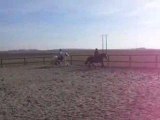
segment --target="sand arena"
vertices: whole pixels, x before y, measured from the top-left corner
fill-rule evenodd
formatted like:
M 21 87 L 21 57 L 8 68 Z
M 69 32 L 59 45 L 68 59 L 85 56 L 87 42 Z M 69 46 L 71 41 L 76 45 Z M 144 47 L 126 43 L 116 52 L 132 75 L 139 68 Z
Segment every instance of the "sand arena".
M 89 69 L 83 66 L 56 67 L 54 67 L 47 65 L 42 65 L 36 66 L 32 65 L 28 66 L 8 67 L 0 68 L 0 120 L 158 120 L 160 117 L 160 87 L 159 70 L 130 69 L 110 68 L 105 68 Z

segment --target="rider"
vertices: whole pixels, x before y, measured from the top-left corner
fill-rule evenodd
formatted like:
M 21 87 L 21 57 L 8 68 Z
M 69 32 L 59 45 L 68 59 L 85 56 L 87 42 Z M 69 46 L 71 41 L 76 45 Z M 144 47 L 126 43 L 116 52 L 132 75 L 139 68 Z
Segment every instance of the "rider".
M 96 48 L 94 52 L 94 60 L 97 61 L 99 54 L 99 52 L 97 48 Z
M 96 48 L 94 52 L 94 57 L 96 58 L 99 54 L 99 52 L 97 48 Z
M 61 61 L 64 59 L 63 56 L 64 53 L 63 53 L 62 49 L 59 49 L 58 59 Z

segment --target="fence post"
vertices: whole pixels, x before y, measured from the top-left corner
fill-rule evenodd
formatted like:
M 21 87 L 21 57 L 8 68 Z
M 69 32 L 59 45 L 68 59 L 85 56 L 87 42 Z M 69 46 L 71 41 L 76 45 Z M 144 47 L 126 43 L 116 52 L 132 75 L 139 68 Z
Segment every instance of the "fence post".
M 129 68 L 131 68 L 131 64 L 132 58 L 131 60 L 131 55 L 129 55 Z
M 107 57 L 107 66 L 110 67 L 110 63 L 109 65 L 110 61 L 110 57 L 111 56 L 107 55 L 108 59 Z
M 70 57 L 70 63 L 72 66 L 72 54 Z
M 43 64 L 45 64 L 45 57 L 43 57 Z
M 156 56 L 155 60 L 156 64 L 155 63 L 155 68 L 158 68 L 158 55 L 156 53 L 155 58 Z
M 3 59 L 1 59 L 1 67 L 3 67 Z
M 24 58 L 24 65 L 26 65 L 26 58 Z

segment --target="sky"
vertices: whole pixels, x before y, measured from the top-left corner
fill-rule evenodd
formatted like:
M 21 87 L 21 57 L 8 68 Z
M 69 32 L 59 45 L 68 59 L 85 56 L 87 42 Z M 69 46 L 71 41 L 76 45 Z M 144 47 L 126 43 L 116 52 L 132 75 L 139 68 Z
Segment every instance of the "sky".
M 83 48 L 87 49 L 102 48 L 102 34 L 107 34 L 107 47 L 109 49 L 119 49 L 142 48 L 147 48 L 160 49 L 160 0 L 0 0 L 0 50 L 31 49 L 38 49 L 43 50 L 65 48 Z M 104 43 L 106 39 L 104 36 Z

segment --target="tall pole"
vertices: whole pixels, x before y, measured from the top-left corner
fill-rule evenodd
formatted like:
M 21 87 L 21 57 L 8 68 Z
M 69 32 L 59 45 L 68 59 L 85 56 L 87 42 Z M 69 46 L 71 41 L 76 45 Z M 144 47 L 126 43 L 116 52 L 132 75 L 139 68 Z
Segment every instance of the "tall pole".
M 107 38 L 107 34 L 105 35 L 106 37 L 106 55 L 108 51 L 107 48 L 107 43 L 108 45 Z
M 104 50 L 104 44 L 103 37 L 103 33 L 102 35 L 102 53 Z
M 107 44 L 108 46 L 107 36 L 108 38 L 107 34 L 102 34 L 102 52 L 104 52 L 104 39 L 106 43 L 105 46 L 106 44 L 106 49 L 105 47 L 106 50 L 105 51 L 107 55 L 108 49 Z

